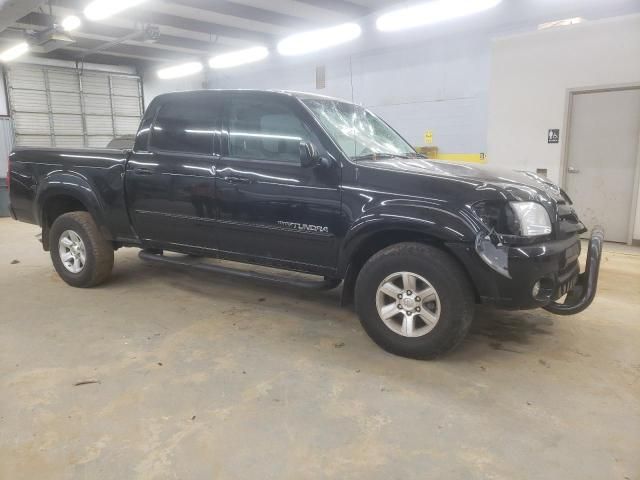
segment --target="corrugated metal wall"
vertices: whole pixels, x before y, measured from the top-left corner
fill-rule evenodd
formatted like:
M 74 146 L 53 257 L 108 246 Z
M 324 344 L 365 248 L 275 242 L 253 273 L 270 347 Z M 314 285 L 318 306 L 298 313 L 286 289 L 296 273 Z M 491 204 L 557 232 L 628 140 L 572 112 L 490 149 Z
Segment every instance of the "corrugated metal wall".
M 7 67 L 7 82 L 10 110 L 15 123 L 15 141 L 17 146 L 104 147 L 114 137 L 135 135 L 142 112 L 142 94 L 139 76 L 93 71 L 80 72 L 76 69 L 27 64 L 13 64 Z
M 0 117 L 0 178 L 4 178 L 6 174 L 8 166 L 7 161 L 9 152 L 11 151 L 13 144 L 13 131 L 11 118 L 5 117 Z
M 13 131 L 11 118 L 5 117 L 0 117 L 0 217 L 4 217 L 9 215 L 8 206 L 8 191 L 5 184 L 4 178 L 5 178 L 8 166 L 8 155 L 12 148 L 13 142 Z

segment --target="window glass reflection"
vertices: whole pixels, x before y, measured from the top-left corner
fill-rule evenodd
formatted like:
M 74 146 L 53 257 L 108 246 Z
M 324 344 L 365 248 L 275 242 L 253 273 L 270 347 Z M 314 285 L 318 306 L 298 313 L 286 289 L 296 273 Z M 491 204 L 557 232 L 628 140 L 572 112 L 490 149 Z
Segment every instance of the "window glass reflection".
M 232 100 L 230 111 L 230 155 L 234 157 L 261 160 L 275 161 L 299 164 L 300 160 L 300 141 L 310 141 L 310 135 L 304 125 L 293 112 L 280 102 L 269 99 L 263 99 L 247 97 L 237 97 Z
M 152 131 L 151 145 L 153 149 L 160 150 L 210 155 L 213 151 L 215 129 L 219 119 L 219 112 L 211 99 L 203 96 L 191 97 L 184 97 L 176 98 L 166 103 L 161 109 L 154 123 Z

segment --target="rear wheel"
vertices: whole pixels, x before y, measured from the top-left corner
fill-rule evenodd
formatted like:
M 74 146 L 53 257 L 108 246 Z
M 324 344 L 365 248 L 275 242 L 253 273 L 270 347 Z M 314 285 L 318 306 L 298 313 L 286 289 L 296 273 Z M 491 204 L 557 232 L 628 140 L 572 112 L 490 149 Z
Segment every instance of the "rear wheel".
M 114 261 L 114 250 L 112 245 L 103 237 L 91 215 L 86 212 L 72 212 L 61 215 L 54 221 L 49 236 L 49 245 L 50 253 L 55 269 L 63 280 L 71 286 L 85 288 L 96 286 L 107 280 L 111 273 Z
M 474 313 L 474 298 L 471 287 L 465 273 L 450 255 L 435 247 L 417 243 L 401 243 L 387 248 L 374 255 L 363 267 L 357 279 L 355 295 L 356 309 L 365 330 L 376 343 L 389 352 L 406 357 L 427 359 L 439 356 L 455 348 L 468 332 Z

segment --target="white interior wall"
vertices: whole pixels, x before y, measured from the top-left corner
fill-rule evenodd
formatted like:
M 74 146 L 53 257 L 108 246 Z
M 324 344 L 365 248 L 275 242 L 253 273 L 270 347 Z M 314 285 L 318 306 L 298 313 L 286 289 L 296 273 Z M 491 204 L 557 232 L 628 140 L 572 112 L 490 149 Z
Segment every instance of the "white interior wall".
M 149 104 L 157 95 L 170 92 L 201 89 L 205 87 L 205 79 L 204 74 L 200 74 L 171 80 L 162 80 L 157 77 L 157 68 L 147 69 L 142 75 L 145 109 Z
M 486 120 L 488 96 L 490 40 L 486 34 L 477 34 L 430 40 L 398 48 L 362 52 L 336 58 L 318 58 L 313 61 L 277 61 L 267 69 L 256 67 L 250 72 L 245 69 L 214 73 L 210 83 L 214 88 L 247 88 L 296 90 L 311 92 L 353 100 L 369 108 L 384 118 L 414 145 L 424 145 L 424 135 L 427 130 L 433 131 L 434 142 L 444 153 L 484 153 L 486 146 Z M 326 67 L 326 89 L 316 90 L 315 73 L 318 64 Z
M 547 168 L 551 179 L 557 182 L 561 181 L 561 165 L 566 135 L 567 102 L 570 89 L 640 83 L 640 14 L 505 38 L 494 41 L 492 49 L 491 73 L 489 102 L 488 159 L 491 164 L 530 170 Z M 547 144 L 547 131 L 551 128 L 561 128 L 561 144 Z M 640 207 L 636 213 L 634 238 L 640 239 Z

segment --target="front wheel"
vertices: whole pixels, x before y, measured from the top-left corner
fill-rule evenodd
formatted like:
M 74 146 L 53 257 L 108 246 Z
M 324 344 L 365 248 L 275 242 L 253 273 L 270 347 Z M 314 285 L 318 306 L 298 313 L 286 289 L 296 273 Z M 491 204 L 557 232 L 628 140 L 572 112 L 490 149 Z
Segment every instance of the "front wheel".
M 103 237 L 91 215 L 86 212 L 79 211 L 64 214 L 57 218 L 52 225 L 49 237 L 49 245 L 50 253 L 55 269 L 63 280 L 71 286 L 82 288 L 97 286 L 107 280 L 111 273 L 114 261 L 114 250 L 112 245 Z
M 474 315 L 474 297 L 471 286 L 464 271 L 450 255 L 435 247 L 418 243 L 401 243 L 389 247 L 375 254 L 363 267 L 357 279 L 355 295 L 356 308 L 365 331 L 380 346 L 391 353 L 407 357 L 425 359 L 434 358 L 451 350 L 459 344 L 468 332 Z

